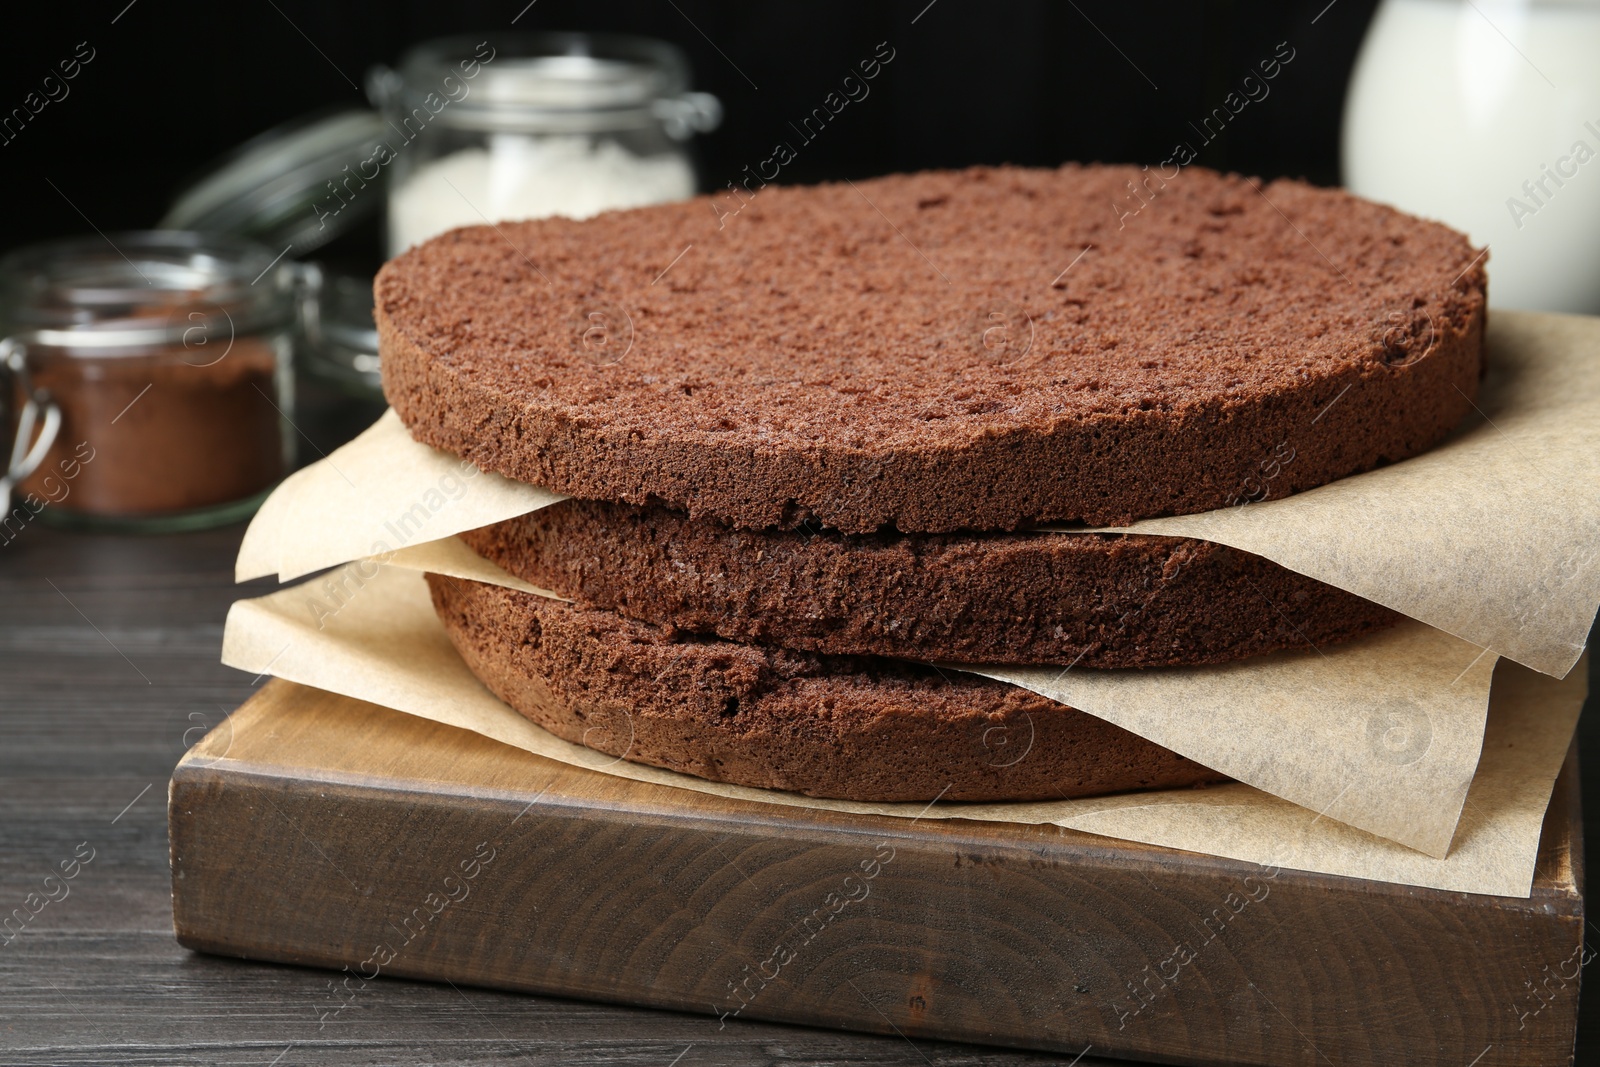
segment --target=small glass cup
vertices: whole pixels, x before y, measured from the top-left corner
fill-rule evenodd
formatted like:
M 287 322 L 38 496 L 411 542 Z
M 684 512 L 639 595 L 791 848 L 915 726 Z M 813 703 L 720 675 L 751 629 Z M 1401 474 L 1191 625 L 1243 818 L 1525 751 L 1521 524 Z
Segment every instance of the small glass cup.
M 315 263 L 307 263 L 300 268 L 311 295 L 304 305 L 302 316 L 304 367 L 317 377 L 362 400 L 383 400 L 377 332 L 374 320 L 372 283 L 369 278 L 324 271 Z
M 42 422 L 49 438 L 19 424 L 12 458 L 22 460 L 15 499 L 1 522 L 24 522 L 37 515 L 71 525 L 117 530 L 172 531 L 224 524 L 248 516 L 293 466 L 291 345 L 300 286 L 294 269 L 275 262 L 271 251 L 242 239 L 174 230 L 55 241 L 22 249 L 0 260 L 0 317 L 7 335 L 2 343 L 17 378 L 10 391 L 23 415 L 18 424 Z

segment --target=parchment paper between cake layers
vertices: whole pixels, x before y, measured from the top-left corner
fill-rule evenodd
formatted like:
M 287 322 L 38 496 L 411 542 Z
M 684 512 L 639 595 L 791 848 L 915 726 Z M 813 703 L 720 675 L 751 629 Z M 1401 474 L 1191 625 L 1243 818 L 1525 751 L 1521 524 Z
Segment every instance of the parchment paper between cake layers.
M 1600 318 L 1494 311 L 1489 326 L 1489 372 L 1468 422 L 1449 441 L 1419 457 L 1278 500 L 1190 515 L 1144 520 L 1113 532 L 1185 536 L 1231 545 L 1402 612 L 1547 674 L 1564 677 L 1581 656 L 1600 597 Z
M 970 804 L 876 804 L 821 800 L 775 791 L 724 785 L 628 762 L 559 739 L 522 718 L 483 687 L 459 658 L 432 609 L 420 574 L 383 566 L 338 611 L 315 622 L 305 609 L 306 589 L 300 586 L 235 604 L 229 614 L 222 661 L 245 671 L 268 673 L 471 731 L 560 762 L 633 779 L 750 801 L 911 818 L 958 818 L 1019 823 L 1047 823 L 1114 837 L 1274 866 L 1454 891 L 1521 897 L 1529 896 L 1544 814 L 1584 697 L 1584 672 L 1557 681 L 1508 662 L 1499 665 L 1483 753 L 1449 857 L 1433 858 L 1241 784 L 1046 803 Z
M 1341 646 L 1281 652 L 1221 666 L 1132 670 L 949 666 L 1017 685 L 1106 720 L 1238 780 L 1330 818 L 1436 856 L 1447 854 L 1479 758 L 1496 656 L 1412 619 L 1393 628 Z M 400 550 L 383 558 L 387 564 L 556 596 L 514 577 L 455 537 Z M 372 559 L 351 564 L 319 583 L 303 586 L 301 611 L 312 620 L 355 595 L 363 574 L 374 574 L 380 563 Z
M 1600 598 L 1600 319 L 1495 311 L 1489 327 L 1490 370 L 1474 414 L 1452 440 L 1416 458 L 1276 501 L 1134 524 L 1128 531 L 1189 536 L 1231 545 L 1384 605 L 1547 674 L 1564 677 L 1581 653 Z M 357 440 L 287 479 L 264 505 L 247 533 L 236 567 L 239 581 L 276 573 L 284 582 L 319 569 L 423 541 L 438 539 L 545 507 L 563 498 L 548 491 L 480 471 L 469 462 L 414 442 L 391 410 Z M 1262 458 L 1265 479 L 1281 455 Z

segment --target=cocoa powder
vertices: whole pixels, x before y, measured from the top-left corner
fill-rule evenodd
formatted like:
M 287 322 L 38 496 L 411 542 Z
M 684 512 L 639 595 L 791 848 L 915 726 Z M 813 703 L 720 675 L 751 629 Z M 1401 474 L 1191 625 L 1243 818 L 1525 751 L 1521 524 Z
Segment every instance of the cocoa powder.
M 269 343 L 255 338 L 236 338 L 224 358 L 198 366 L 193 352 L 178 347 L 135 356 L 82 356 L 55 349 L 35 348 L 29 353 L 34 385 L 47 392 L 62 411 L 62 427 L 40 472 L 49 472 L 82 441 L 95 451 L 95 462 L 84 467 L 65 510 L 89 515 L 141 517 L 177 513 L 242 500 L 266 490 L 286 474 L 281 416 L 275 405 L 276 353 Z M 24 490 L 40 491 L 38 473 L 21 484 Z

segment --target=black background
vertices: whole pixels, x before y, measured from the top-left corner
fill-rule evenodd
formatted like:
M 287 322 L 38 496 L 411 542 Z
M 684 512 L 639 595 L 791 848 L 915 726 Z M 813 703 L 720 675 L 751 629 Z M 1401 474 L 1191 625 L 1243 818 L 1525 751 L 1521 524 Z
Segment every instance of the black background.
M 717 188 L 769 154 L 773 145 L 884 40 L 897 52 L 866 100 L 851 106 L 784 171 L 785 181 L 808 181 L 980 163 L 1056 164 L 1066 160 L 1160 162 L 1197 122 L 1284 40 L 1296 54 L 1261 103 L 1251 103 L 1199 159 L 1202 164 L 1269 177 L 1288 175 L 1334 184 L 1338 176 L 1338 128 L 1347 77 L 1374 4 L 1371 0 L 1219 0 L 1133 4 L 1086 0 L 945 0 L 728 3 L 706 0 L 565 0 L 350 2 L 251 0 L 217 3 L 112 0 L 108 3 L 35 5 L 10 13 L 0 41 L 0 113 L 9 113 L 84 41 L 95 51 L 64 99 L 49 104 L 0 151 L 0 184 L 7 207 L 0 248 L 67 234 L 148 227 L 159 219 L 176 190 L 227 150 L 273 125 L 328 105 L 361 102 L 364 73 L 374 63 L 393 63 L 408 45 L 432 36 L 481 31 L 560 29 L 618 30 L 661 37 L 688 51 L 698 87 L 718 94 L 727 109 L 723 127 L 699 142 L 703 186 Z

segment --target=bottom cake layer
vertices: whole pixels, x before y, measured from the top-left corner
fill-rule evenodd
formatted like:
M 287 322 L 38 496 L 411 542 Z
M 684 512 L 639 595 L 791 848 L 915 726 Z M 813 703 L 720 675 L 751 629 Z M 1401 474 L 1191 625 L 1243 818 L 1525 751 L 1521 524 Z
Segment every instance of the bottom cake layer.
M 1059 799 L 1218 782 L 1226 777 L 1102 720 L 1006 683 L 922 665 L 870 657 L 825 656 L 737 643 L 657 626 L 497 586 L 428 574 L 434 606 L 466 664 L 489 689 L 530 720 L 557 735 L 607 754 L 723 782 L 860 801 Z

